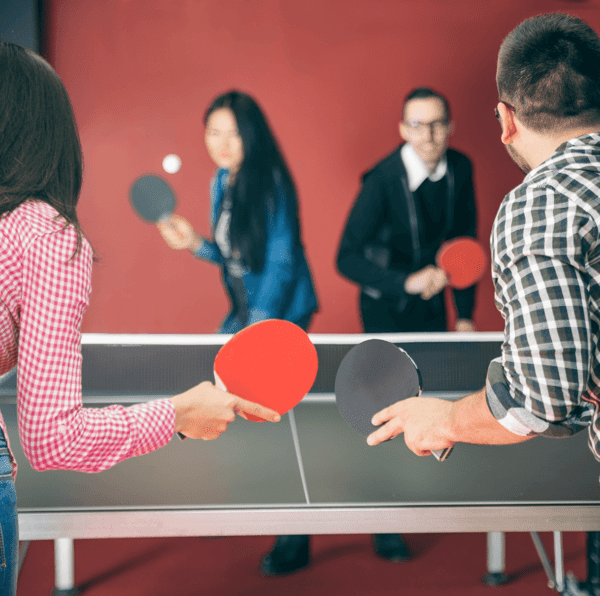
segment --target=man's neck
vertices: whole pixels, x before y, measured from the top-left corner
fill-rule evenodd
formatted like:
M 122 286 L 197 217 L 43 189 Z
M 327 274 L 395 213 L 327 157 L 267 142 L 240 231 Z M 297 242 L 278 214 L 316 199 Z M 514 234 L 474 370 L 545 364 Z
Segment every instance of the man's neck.
M 445 156 L 439 161 L 434 164 L 432 170 L 429 169 L 430 165 L 423 161 L 411 145 L 407 143 L 401 148 L 401 157 L 408 175 L 409 187 L 411 191 L 415 191 L 426 178 L 432 177 L 434 181 L 441 179 L 446 173 L 446 165 Z
M 596 132 L 599 132 L 595 129 L 586 128 L 567 131 L 557 135 L 548 136 L 528 130 L 526 141 L 526 158 L 532 169 L 537 167 L 552 156 L 556 149 L 566 142 L 577 137 Z
M 432 173 L 436 170 L 438 163 L 439 165 L 440 160 L 432 162 L 428 161 L 425 161 L 423 162 L 428 169 L 430 173 Z

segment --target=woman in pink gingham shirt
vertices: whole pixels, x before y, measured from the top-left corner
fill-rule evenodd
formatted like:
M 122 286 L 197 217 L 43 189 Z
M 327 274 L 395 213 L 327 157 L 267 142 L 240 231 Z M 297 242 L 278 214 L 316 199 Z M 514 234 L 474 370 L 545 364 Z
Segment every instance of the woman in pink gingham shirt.
M 82 408 L 81 385 L 81 321 L 91 293 L 92 248 L 83 235 L 76 214 L 82 172 L 80 143 L 68 95 L 58 76 L 44 60 L 32 52 L 14 44 L 0 43 L 0 376 L 17 365 L 17 403 L 19 432 L 25 455 L 36 470 L 67 469 L 98 473 L 125 459 L 150 452 L 168 443 L 176 431 L 192 438 L 215 439 L 238 414 L 250 413 L 272 421 L 280 420 L 277 413 L 220 390 L 207 381 L 177 396 L 126 407 Z M 14 482 L 16 468 L 1 415 L 0 418 L 0 595 L 15 596 L 18 547 L 17 515 Z

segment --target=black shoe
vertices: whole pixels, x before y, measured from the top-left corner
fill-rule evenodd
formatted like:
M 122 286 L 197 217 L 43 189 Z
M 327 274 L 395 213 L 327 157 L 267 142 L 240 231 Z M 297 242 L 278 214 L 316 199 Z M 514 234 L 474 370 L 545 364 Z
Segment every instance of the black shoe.
M 290 536 L 278 536 L 274 548 L 262 560 L 260 566 L 260 571 L 263 575 L 274 576 L 290 573 L 307 566 L 310 562 L 309 553 L 309 535 L 292 535 Z
M 407 548 L 402 538 L 399 534 L 375 534 L 373 537 L 374 548 L 377 555 L 392 562 L 399 562 L 409 560 L 410 556 Z

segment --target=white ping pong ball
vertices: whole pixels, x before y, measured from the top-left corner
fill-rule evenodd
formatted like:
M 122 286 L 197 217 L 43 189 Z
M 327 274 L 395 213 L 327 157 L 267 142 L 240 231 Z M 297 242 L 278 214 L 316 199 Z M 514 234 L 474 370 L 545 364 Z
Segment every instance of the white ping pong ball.
M 163 169 L 168 173 L 171 174 L 177 173 L 181 167 L 181 160 L 179 156 L 175 154 L 170 154 L 165 156 L 162 162 Z

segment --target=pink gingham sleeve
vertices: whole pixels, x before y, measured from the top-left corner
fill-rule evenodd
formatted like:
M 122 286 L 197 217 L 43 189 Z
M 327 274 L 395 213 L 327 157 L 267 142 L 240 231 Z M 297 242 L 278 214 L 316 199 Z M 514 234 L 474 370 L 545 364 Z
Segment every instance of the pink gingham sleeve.
M 174 432 L 175 413 L 171 400 L 164 399 L 126 407 L 115 405 L 104 408 L 83 408 L 81 388 L 81 322 L 91 291 L 92 252 L 85 240 L 80 254 L 71 260 L 76 244 L 76 235 L 73 226 L 34 237 L 23 254 L 21 312 L 17 383 L 19 431 L 24 452 L 35 470 L 68 469 L 89 472 L 100 472 L 127 458 L 152 451 L 168 443 Z

